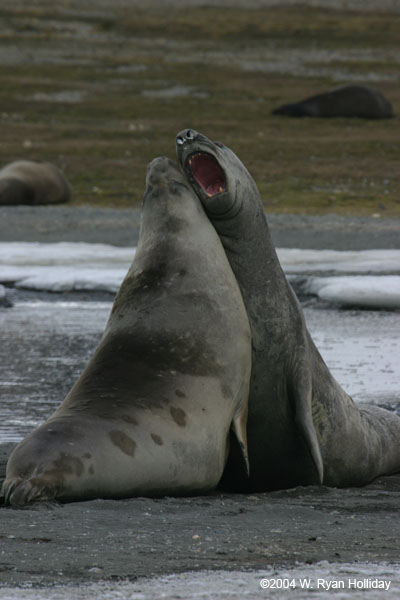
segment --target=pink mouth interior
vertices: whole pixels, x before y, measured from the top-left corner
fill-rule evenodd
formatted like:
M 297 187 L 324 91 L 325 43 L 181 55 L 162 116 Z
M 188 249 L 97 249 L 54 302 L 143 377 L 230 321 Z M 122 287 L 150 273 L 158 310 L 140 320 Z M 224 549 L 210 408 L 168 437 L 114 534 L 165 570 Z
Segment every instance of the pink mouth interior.
M 197 183 L 207 194 L 210 197 L 222 192 L 226 191 L 226 183 L 224 173 L 217 160 L 209 154 L 203 153 L 196 153 L 191 155 L 186 163 L 192 176 Z

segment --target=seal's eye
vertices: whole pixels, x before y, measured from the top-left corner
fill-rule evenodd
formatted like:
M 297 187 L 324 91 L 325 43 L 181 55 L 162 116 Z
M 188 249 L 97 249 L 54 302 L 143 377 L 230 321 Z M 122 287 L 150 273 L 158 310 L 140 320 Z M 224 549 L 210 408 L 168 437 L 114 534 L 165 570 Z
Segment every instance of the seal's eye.
M 190 140 L 194 139 L 194 135 L 192 130 L 188 129 L 186 133 L 186 134 L 187 139 L 191 139 Z
M 224 172 L 219 163 L 212 155 L 198 152 L 189 156 L 186 165 L 190 178 L 195 181 L 208 196 L 211 197 L 219 193 L 225 192 L 227 189 L 226 181 Z

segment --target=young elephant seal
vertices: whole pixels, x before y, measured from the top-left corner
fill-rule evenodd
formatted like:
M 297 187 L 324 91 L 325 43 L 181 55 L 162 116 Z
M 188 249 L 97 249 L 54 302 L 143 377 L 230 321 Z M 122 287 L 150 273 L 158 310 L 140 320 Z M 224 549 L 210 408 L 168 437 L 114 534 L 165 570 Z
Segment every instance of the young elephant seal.
M 298 102 L 289 104 L 283 105 L 273 110 L 272 114 L 282 115 L 296 117 L 354 117 L 370 119 L 376 119 L 391 118 L 394 116 L 391 104 L 379 90 L 367 86 L 357 85 L 345 85 L 310 97 Z
M 7 503 L 17 505 L 54 498 L 61 501 L 141 496 L 176 495 L 202 493 L 217 487 L 226 462 L 230 427 L 234 430 L 246 461 L 246 426 L 248 393 L 251 364 L 251 344 L 250 329 L 241 294 L 218 236 L 205 214 L 200 202 L 175 163 L 165 158 L 157 158 L 148 167 L 139 243 L 133 263 L 116 297 L 107 326 L 98 348 L 69 394 L 50 419 L 18 445 L 9 459 L 3 491 Z
M 248 423 L 248 442 L 250 469 L 250 489 L 258 491 L 321 483 L 332 486 L 356 486 L 365 484 L 380 475 L 400 471 L 400 418 L 393 413 L 373 406 L 357 406 L 334 379 L 310 337 L 301 308 L 281 269 L 269 232 L 260 197 L 254 180 L 236 155 L 225 146 L 189 129 L 179 133 L 176 139 L 178 158 L 187 178 L 203 203 L 209 217 L 219 235 L 232 268 L 241 289 L 251 327 L 253 344 Z
M 71 197 L 71 189 L 69 184 L 60 170 L 54 165 L 50 163 L 22 160 L 11 163 L 0 170 L 0 205 L 27 205 L 56 204 L 68 202 Z

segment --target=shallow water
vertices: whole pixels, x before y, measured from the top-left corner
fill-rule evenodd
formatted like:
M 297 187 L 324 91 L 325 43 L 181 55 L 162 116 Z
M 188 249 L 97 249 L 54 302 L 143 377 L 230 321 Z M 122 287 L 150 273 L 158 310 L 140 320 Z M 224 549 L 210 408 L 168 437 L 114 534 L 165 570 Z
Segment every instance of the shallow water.
M 17 304 L 12 308 L 0 311 L 0 328 L 1 334 L 0 359 L 2 366 L 2 374 L 0 380 L 0 442 L 19 441 L 30 431 L 50 416 L 66 395 L 84 367 L 96 347 L 104 329 L 111 307 L 111 302 L 44 302 L 37 301 Z
M 50 416 L 66 395 L 84 367 L 99 342 L 111 309 L 112 302 L 74 301 L 37 301 L 17 302 L 12 308 L 0 310 L 0 329 L 1 333 L 0 362 L 2 369 L 0 380 L 0 442 L 19 441 L 29 432 Z M 331 309 L 305 308 L 305 316 L 312 336 L 333 374 L 355 401 L 372 401 L 396 406 L 400 405 L 400 371 L 398 367 L 400 352 L 400 313 L 379 311 L 343 311 Z

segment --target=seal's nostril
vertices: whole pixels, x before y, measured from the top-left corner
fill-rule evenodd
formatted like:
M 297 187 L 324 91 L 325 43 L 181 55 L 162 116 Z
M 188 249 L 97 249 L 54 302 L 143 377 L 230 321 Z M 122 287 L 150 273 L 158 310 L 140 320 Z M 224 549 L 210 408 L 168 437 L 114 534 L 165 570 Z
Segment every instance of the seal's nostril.
M 179 145 L 182 145 L 184 143 L 184 139 L 180 136 L 179 135 L 176 139 L 176 143 Z
M 188 129 L 186 133 L 186 135 L 187 139 L 191 140 L 194 139 L 194 135 L 192 130 Z

